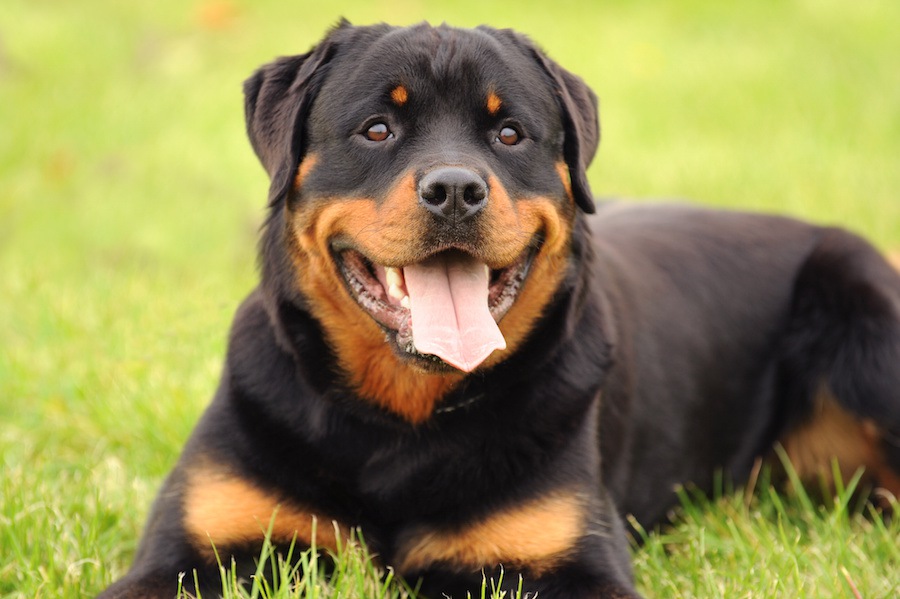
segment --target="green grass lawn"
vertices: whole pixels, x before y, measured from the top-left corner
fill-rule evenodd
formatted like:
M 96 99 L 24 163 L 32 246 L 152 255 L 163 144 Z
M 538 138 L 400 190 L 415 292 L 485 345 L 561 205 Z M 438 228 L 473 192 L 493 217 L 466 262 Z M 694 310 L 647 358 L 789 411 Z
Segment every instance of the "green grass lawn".
M 255 237 L 263 217 L 267 182 L 243 134 L 241 82 L 255 67 L 277 55 L 305 51 L 341 14 L 358 23 L 420 21 L 510 26 L 529 33 L 559 62 L 583 76 L 600 95 L 603 141 L 590 175 L 597 195 L 686 198 L 703 204 L 780 212 L 859 230 L 887 251 L 900 251 L 900 6 L 895 0 L 823 0 L 720 2 L 475 1 L 363 0 L 331 3 L 167 0 L 154 2 L 2 0 L 0 9 L 0 597 L 90 597 L 126 570 L 151 499 L 216 385 L 230 318 L 240 300 L 255 284 Z M 763 485 L 748 502 L 738 493 L 710 501 L 691 497 L 674 527 L 651 535 L 634 556 L 639 587 L 648 595 L 663 597 L 892 597 L 900 595 L 900 523 L 885 524 L 845 497 L 822 509 Z M 371 579 L 349 560 L 349 578 L 374 593 Z

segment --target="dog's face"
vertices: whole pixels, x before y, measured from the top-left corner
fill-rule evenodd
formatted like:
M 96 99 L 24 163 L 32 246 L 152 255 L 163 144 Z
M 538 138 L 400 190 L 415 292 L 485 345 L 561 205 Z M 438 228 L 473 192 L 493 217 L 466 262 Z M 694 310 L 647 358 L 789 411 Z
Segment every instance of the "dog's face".
M 441 374 L 444 382 L 500 360 L 524 340 L 565 274 L 572 222 L 578 207 L 591 211 L 593 204 L 583 173 L 594 152 L 598 136 L 595 99 L 582 82 L 547 59 L 527 40 L 508 31 L 456 29 L 423 25 L 401 29 L 382 26 L 359 28 L 342 25 L 308 55 L 280 60 L 259 71 L 247 84 L 248 127 L 254 146 L 273 179 L 270 197 L 274 210 L 282 210 L 296 282 L 345 368 L 364 386 L 368 366 L 357 363 L 360 352 L 378 354 L 377 362 L 399 363 L 421 374 Z

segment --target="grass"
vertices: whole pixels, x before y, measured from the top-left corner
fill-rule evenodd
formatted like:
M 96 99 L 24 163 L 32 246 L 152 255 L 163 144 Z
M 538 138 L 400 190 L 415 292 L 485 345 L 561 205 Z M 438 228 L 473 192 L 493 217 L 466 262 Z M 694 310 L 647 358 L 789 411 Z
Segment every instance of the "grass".
M 334 5 L 226 0 L 137 2 L 4 0 L 0 13 L 0 597 L 90 597 L 125 571 L 149 504 L 217 383 L 230 315 L 255 282 L 254 245 L 268 185 L 244 137 L 240 83 L 257 65 L 279 54 L 305 51 L 341 13 L 354 21 L 486 23 L 526 30 L 560 62 L 585 78 L 601 96 L 603 142 L 590 174 L 597 195 L 690 198 L 703 204 L 780 212 L 857 229 L 888 251 L 900 250 L 900 69 L 899 4 L 890 0 L 810 0 L 719 3 L 688 0 L 663 4 L 640 0 L 612 3 L 517 1 L 507 3 L 345 0 Z M 816 597 L 895 597 L 898 593 L 898 525 L 856 510 L 844 498 L 823 509 L 761 486 L 751 502 L 727 493 L 712 501 L 690 496 L 675 527 L 651 535 L 634 556 L 639 588 L 650 596 Z
M 337 554 L 328 555 L 328 561 L 322 558 L 314 545 L 303 551 L 297 550 L 293 544 L 283 553 L 279 553 L 268 540 L 271 529 L 266 533 L 266 539 L 259 557 L 255 573 L 247 581 L 235 575 L 235 563 L 219 564 L 223 599 L 255 599 L 259 596 L 272 599 L 350 597 L 364 597 L 374 599 L 406 599 L 415 595 L 413 590 L 403 581 L 395 578 L 393 571 L 379 568 L 373 565 L 372 557 L 360 536 L 353 534 L 347 543 L 342 546 L 339 540 Z M 179 599 L 193 597 L 190 593 L 184 591 L 179 584 Z
M 778 490 L 764 477 L 756 493 L 720 491 L 713 500 L 684 489 L 681 494 L 682 503 L 675 526 L 658 534 L 644 536 L 645 544 L 634 556 L 639 585 L 658 597 L 707 597 L 750 598 L 756 597 L 881 598 L 895 597 L 900 589 L 900 580 L 895 574 L 900 558 L 900 520 L 887 518 L 855 493 L 860 473 L 822 504 L 811 499 L 799 484 L 798 492 L 788 495 Z
M 269 541 L 270 529 L 266 534 L 264 543 L 257 561 L 255 573 L 246 580 L 235 575 L 235 563 L 219 564 L 223 599 L 273 599 L 324 598 L 411 599 L 416 596 L 417 589 L 395 575 L 392 569 L 375 566 L 372 555 L 368 550 L 360 533 L 352 532 L 349 540 L 342 546 L 339 540 L 337 553 L 320 554 L 315 546 L 299 552 L 293 544 L 280 554 Z M 505 581 L 502 572 L 495 581 L 484 578 L 480 592 L 474 599 L 513 599 L 508 592 L 500 590 Z M 179 582 L 178 599 L 204 599 L 202 594 L 195 596 L 182 588 L 183 580 Z M 515 599 L 527 599 L 522 592 L 523 579 L 519 578 Z

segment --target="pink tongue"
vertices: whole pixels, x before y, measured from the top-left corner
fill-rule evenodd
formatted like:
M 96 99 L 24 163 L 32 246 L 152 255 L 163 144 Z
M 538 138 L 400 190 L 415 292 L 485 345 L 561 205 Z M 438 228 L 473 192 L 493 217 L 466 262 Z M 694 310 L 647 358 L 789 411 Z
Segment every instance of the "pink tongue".
M 418 352 L 437 356 L 447 363 L 465 372 L 471 372 L 496 349 L 505 349 L 506 343 L 488 308 L 489 273 L 486 265 L 461 254 L 443 254 L 417 264 L 404 267 L 403 271 L 410 302 L 414 346 Z

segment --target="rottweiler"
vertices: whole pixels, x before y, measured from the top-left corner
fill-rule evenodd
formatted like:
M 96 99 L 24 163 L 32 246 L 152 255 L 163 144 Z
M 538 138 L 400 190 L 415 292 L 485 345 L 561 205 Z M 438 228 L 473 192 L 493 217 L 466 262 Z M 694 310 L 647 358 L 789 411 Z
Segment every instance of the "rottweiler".
M 220 386 L 154 504 L 132 569 L 102 597 L 172 597 L 182 571 L 186 589 L 214 596 L 220 580 L 216 561 L 251 568 L 267 528 L 277 546 L 297 542 L 333 551 L 352 530 L 361 530 L 371 552 L 431 598 L 476 596 L 487 573 L 544 598 L 637 597 L 629 564 L 628 515 L 647 528 L 665 520 L 681 483 L 709 491 L 720 475 L 740 485 L 779 442 L 804 480 L 831 473 L 833 458 L 847 477 L 864 466 L 868 484 L 900 496 L 900 276 L 869 243 L 846 231 L 777 217 L 682 206 L 594 202 L 585 173 L 600 140 L 596 96 L 521 33 L 492 28 L 353 26 L 343 21 L 309 52 L 263 65 L 244 85 L 249 140 L 271 180 L 260 248 L 261 282 L 236 312 Z

